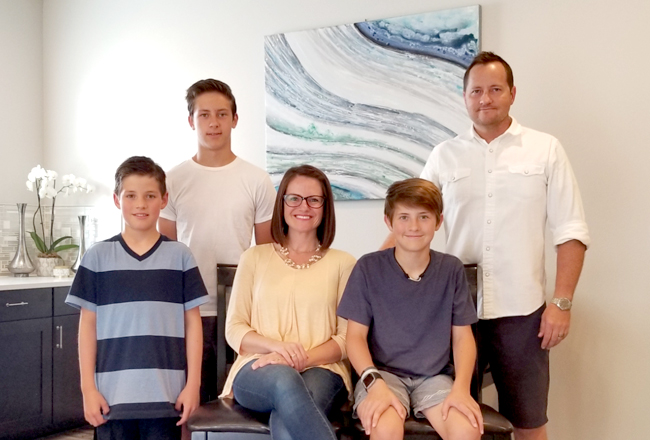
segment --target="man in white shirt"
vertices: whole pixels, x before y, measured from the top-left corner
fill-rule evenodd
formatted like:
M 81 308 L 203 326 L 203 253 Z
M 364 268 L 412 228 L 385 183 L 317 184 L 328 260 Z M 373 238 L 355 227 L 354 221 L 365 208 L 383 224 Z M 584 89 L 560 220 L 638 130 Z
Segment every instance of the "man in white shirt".
M 546 439 L 546 412 L 549 378 L 548 350 L 561 342 L 569 333 L 571 303 L 583 264 L 585 251 L 590 241 L 579 192 L 570 164 L 559 141 L 550 135 L 522 127 L 508 114 L 516 94 L 511 67 L 500 57 L 490 52 L 481 52 L 467 69 L 464 80 L 464 99 L 473 127 L 469 131 L 434 148 L 421 175 L 441 188 L 444 202 L 444 222 L 447 240 L 446 251 L 458 257 L 466 264 L 477 263 L 480 269 L 478 304 L 479 328 L 478 334 L 480 367 L 490 364 L 499 396 L 499 410 L 515 425 L 515 440 Z M 557 272 L 552 304 L 545 306 L 545 230 L 548 224 L 557 253 Z
M 217 80 L 207 79 L 196 82 L 187 90 L 188 120 L 190 127 L 196 131 L 198 147 L 196 155 L 167 172 L 167 185 L 169 196 L 168 205 L 161 213 L 158 225 L 160 232 L 170 238 L 180 241 L 189 246 L 196 260 L 211 300 L 201 307 L 204 335 L 204 344 L 201 393 L 201 402 L 217 399 L 216 376 L 216 263 L 238 264 L 240 255 L 250 247 L 253 230 L 256 244 L 272 242 L 270 226 L 275 198 L 275 190 L 266 172 L 236 156 L 231 149 L 231 131 L 236 127 L 238 120 L 236 102 L 229 85 Z

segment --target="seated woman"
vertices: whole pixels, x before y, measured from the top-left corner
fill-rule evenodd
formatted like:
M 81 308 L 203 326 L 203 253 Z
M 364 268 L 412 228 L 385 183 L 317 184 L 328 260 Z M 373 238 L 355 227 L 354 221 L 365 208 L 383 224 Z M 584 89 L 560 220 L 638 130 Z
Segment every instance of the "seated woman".
M 347 321 L 336 316 L 336 310 L 356 259 L 347 253 L 329 248 L 335 236 L 335 217 L 332 191 L 327 176 L 315 167 L 305 165 L 289 169 L 284 175 L 277 194 L 272 221 L 272 236 L 276 243 L 256 246 L 242 254 L 235 278 L 226 321 L 226 339 L 239 355 L 228 376 L 222 396 L 232 393 L 239 404 L 252 410 L 270 413 L 270 427 L 273 439 L 316 440 L 336 438 L 326 415 L 338 399 L 347 396 L 351 389 L 350 372 L 344 361 Z

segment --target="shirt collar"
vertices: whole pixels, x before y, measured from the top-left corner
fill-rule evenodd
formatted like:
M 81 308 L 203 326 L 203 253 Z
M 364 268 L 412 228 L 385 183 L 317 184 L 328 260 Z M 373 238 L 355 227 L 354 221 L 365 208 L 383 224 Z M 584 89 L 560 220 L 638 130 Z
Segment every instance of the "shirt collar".
M 512 121 L 510 125 L 506 131 L 491 142 L 493 142 L 509 136 L 515 136 L 521 133 L 521 126 L 513 116 Z M 473 124 L 465 135 L 469 139 L 473 139 L 483 144 L 486 144 L 485 140 L 478 135 L 475 130 Z

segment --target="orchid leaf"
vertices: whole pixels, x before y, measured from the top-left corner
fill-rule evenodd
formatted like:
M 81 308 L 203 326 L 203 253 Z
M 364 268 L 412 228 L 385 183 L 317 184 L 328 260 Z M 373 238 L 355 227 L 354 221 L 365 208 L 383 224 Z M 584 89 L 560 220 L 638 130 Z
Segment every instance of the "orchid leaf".
M 72 236 L 63 236 L 56 240 L 52 243 L 51 248 L 53 248 L 63 241 L 67 239 L 72 239 Z
M 44 242 L 37 233 L 33 231 L 29 231 L 30 235 L 33 240 L 38 251 L 42 253 L 47 253 L 48 250 Z
M 64 250 L 73 249 L 77 249 L 79 246 L 76 244 L 65 244 L 67 245 L 62 245 L 54 248 L 53 251 L 58 253 L 59 252 Z

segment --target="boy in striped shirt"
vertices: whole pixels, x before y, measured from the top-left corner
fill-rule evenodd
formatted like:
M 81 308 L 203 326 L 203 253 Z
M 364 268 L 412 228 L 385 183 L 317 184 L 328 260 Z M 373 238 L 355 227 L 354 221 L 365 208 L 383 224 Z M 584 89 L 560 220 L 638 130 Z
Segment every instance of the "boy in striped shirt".
M 112 238 L 95 244 L 84 256 L 65 303 L 81 309 L 79 340 L 81 382 L 86 420 L 97 428 L 97 439 L 181 439 L 181 426 L 198 406 L 202 347 L 202 325 L 198 306 L 207 301 L 207 293 L 195 261 L 187 247 L 160 234 L 156 228 L 158 217 L 167 200 L 164 170 L 147 157 L 131 157 L 121 164 L 115 175 L 114 201 L 124 219 L 124 231 Z

